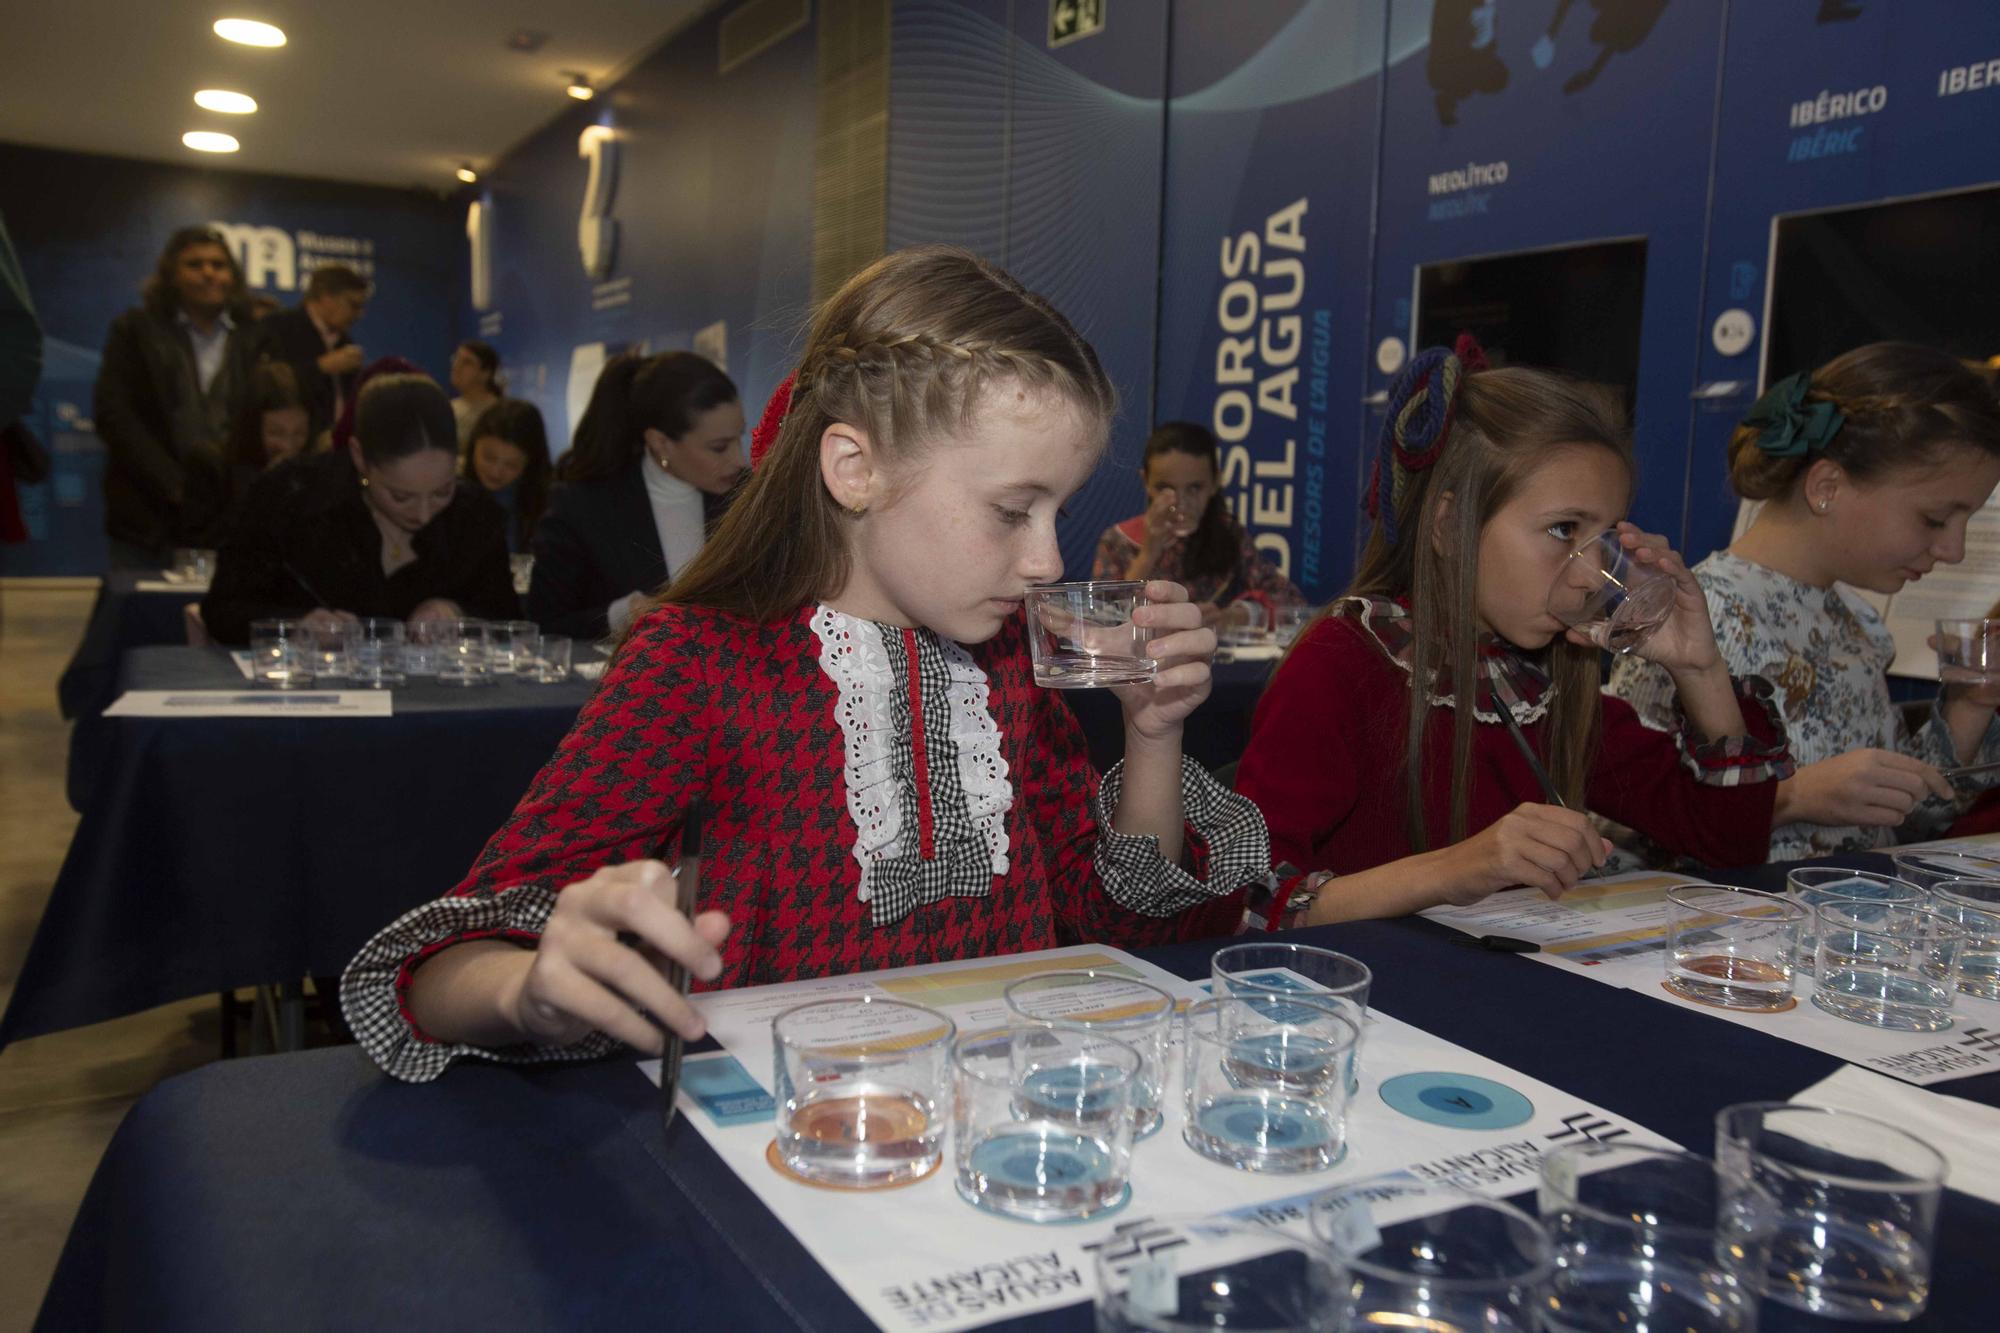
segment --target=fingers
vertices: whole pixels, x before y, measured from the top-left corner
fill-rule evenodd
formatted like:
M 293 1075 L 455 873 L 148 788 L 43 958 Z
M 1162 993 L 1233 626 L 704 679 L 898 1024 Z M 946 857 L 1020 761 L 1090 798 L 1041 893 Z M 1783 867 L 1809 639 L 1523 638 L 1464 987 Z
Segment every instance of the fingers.
M 1218 646 L 1217 635 L 1213 629 L 1197 627 L 1150 640 L 1146 649 L 1148 656 L 1159 662 L 1182 659 L 1206 661 L 1213 656 Z
M 523 997 L 523 1004 L 547 1017 L 568 1016 L 648 1054 L 659 1054 L 665 1048 L 662 1033 L 627 1001 L 589 977 L 563 957 L 551 956 L 537 959 L 536 973 Z
M 1187 589 L 1181 584 L 1167 580 L 1151 580 L 1146 583 L 1143 589 L 1143 594 L 1147 602 L 1156 608 L 1173 604 L 1183 604 L 1189 601 Z M 1148 621 L 1145 623 L 1165 623 Z
M 619 930 L 630 930 L 662 955 L 686 966 L 693 975 L 709 981 L 721 972 L 722 960 L 715 947 L 695 929 L 694 924 L 668 901 L 673 892 L 674 877 L 658 861 L 641 861 L 607 871 L 598 891 L 585 898 L 586 917 L 613 938 Z
M 656 964 L 639 951 L 610 936 L 601 936 L 583 941 L 571 955 L 578 970 L 627 1002 L 626 1008 L 638 1007 L 688 1040 L 698 1040 L 707 1032 L 703 1016 L 667 980 Z M 658 1050 L 658 1043 L 645 1049 Z

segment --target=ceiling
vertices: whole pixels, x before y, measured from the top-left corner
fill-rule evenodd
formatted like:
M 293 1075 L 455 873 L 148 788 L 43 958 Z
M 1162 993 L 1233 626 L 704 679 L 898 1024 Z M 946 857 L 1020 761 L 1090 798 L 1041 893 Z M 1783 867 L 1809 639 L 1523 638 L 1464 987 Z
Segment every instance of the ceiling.
M 282 0 L 0 0 L 0 141 L 212 167 L 436 189 L 454 188 L 453 171 L 464 160 L 480 167 L 565 109 L 565 70 L 581 70 L 604 87 L 715 0 L 347 0 L 332 4 Z M 224 42 L 210 30 L 220 17 L 256 18 L 279 25 L 290 39 L 283 48 L 257 49 Z M 252 116 L 221 115 L 196 108 L 191 95 L 202 87 L 246 92 L 260 104 Z M 224 130 L 242 142 L 235 154 L 197 153 L 181 146 L 180 135 L 190 129 Z M 519 28 L 549 34 L 533 55 L 509 50 L 506 39 Z

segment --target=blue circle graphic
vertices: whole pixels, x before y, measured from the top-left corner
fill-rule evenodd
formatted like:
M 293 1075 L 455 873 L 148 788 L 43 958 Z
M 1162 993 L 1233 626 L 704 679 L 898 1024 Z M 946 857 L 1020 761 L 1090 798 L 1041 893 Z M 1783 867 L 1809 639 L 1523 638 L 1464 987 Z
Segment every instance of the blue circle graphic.
M 1382 1100 L 1399 1113 L 1430 1124 L 1474 1130 L 1500 1130 L 1524 1124 L 1534 1115 L 1533 1103 L 1520 1092 L 1494 1081 L 1470 1075 L 1441 1072 L 1418 1072 L 1397 1076 L 1385 1081 L 1379 1089 Z

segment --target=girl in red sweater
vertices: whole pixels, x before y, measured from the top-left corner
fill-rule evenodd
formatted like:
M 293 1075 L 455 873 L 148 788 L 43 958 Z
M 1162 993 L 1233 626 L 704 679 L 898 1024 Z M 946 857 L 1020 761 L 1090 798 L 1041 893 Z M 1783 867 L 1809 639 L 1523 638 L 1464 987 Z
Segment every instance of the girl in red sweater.
M 1782 726 L 1763 680 L 1733 681 L 1719 659 L 1701 590 L 1663 538 L 1624 522 L 1634 475 L 1624 414 L 1610 393 L 1545 371 L 1487 368 L 1468 338 L 1455 353 L 1433 348 L 1414 359 L 1393 390 L 1368 506 L 1376 524 L 1353 585 L 1298 638 L 1259 705 L 1236 785 L 1264 810 L 1277 859 L 1299 869 L 1272 916 L 1289 923 L 1400 915 L 1526 883 L 1557 897 L 1604 861 L 1609 849 L 1585 816 L 1586 807 L 1643 830 L 1669 848 L 1719 866 L 1763 861 L 1778 778 L 1790 773 Z M 1546 597 L 1567 556 L 1599 533 L 1615 527 L 1626 550 L 1676 582 L 1672 617 L 1637 650 L 1672 674 L 1681 708 L 1672 732 L 1649 731 L 1624 702 L 1599 696 L 1600 651 L 1547 613 Z M 1549 778 L 1545 787 L 1500 716 L 1506 707 Z
M 663 1045 L 653 1018 L 694 1039 L 704 1026 L 659 970 L 671 958 L 710 986 L 746 985 L 1036 949 L 1083 939 L 1142 942 L 1229 931 L 1242 917 L 1242 886 L 1268 873 L 1269 841 L 1257 810 L 1181 757 L 1182 721 L 1208 695 L 1215 638 L 1180 585 L 1153 581 L 1135 618 L 1154 631 L 1155 682 L 1122 688 L 1126 759 L 1100 779 L 1067 706 L 1033 682 L 1020 603 L 1025 587 L 1061 576 L 1056 517 L 1099 461 L 1116 398 L 1089 345 L 1042 299 L 966 252 L 935 246 L 895 253 L 856 276 L 818 313 L 797 371 L 759 426 L 753 475 L 702 552 L 636 623 L 579 720 L 458 889 L 394 922 L 365 947 L 342 979 L 343 1008 L 362 1043 L 396 1077 L 430 1079 L 461 1055 L 536 1061 Z M 671 873 L 684 808 L 698 796 L 707 808 L 700 910 L 691 918 L 676 910 Z

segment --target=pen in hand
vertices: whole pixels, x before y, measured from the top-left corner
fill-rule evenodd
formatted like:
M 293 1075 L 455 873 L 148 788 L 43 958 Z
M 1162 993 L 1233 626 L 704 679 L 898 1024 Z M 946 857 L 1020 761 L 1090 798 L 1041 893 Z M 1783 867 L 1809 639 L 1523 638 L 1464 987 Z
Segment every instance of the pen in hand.
M 690 799 L 683 816 L 679 864 L 675 878 L 676 906 L 691 922 L 698 904 L 705 812 L 703 801 L 698 796 Z M 684 1043 L 679 1033 L 663 1025 L 664 1044 L 661 1067 L 662 1129 L 670 1128 L 676 1116 L 676 1097 Z M 686 995 L 688 987 L 688 970 L 684 963 L 669 959 L 665 965 L 664 974 L 668 982 L 679 994 Z

